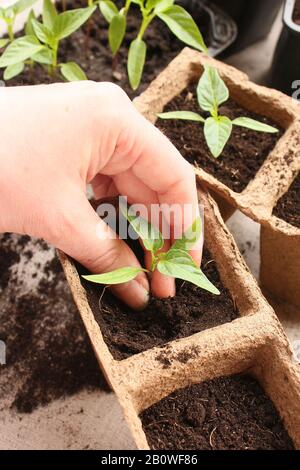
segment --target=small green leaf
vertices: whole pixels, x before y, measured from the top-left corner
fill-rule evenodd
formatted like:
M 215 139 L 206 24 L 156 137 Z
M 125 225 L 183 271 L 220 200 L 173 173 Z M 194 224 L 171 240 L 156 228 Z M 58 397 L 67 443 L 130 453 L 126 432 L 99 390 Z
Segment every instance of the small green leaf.
M 83 70 L 74 62 L 69 62 L 67 63 L 61 64 L 60 68 L 61 74 L 62 74 L 64 78 L 70 82 L 74 81 L 78 81 L 87 80 L 87 78 Z
M 23 12 L 25 10 L 30 7 L 38 1 L 36 0 L 20 0 L 13 5 L 12 6 L 12 10 L 13 8 L 14 12 L 16 15 Z
M 40 51 L 30 57 L 33 61 L 44 65 L 50 65 L 52 64 L 53 54 L 51 49 L 50 49 L 46 46 L 44 46 Z
M 169 112 L 161 113 L 157 114 L 158 117 L 162 119 L 173 119 L 184 120 L 200 122 L 205 122 L 205 120 L 202 116 L 197 113 L 188 111 L 172 111 L 174 112 Z
M 44 25 L 35 19 L 31 19 L 31 23 L 34 30 L 35 34 L 40 41 L 45 44 L 51 44 L 52 40 L 53 40 L 53 36 L 50 30 Z
M 259 132 L 276 133 L 279 131 L 274 127 L 261 122 L 250 118 L 244 117 L 240 117 L 233 120 L 232 123 L 234 125 L 254 130 Z
M 30 58 L 34 54 L 40 51 L 43 47 L 43 45 L 39 43 L 38 39 L 33 36 L 25 36 L 15 40 L 11 42 L 2 55 L 0 59 L 0 67 L 7 67 L 7 66 L 22 62 Z
M 192 225 L 185 231 L 181 239 L 177 239 L 174 243 L 171 248 L 171 250 L 183 250 L 187 251 L 191 250 L 196 243 L 199 239 L 201 235 L 202 231 L 202 220 L 200 216 L 198 216 L 194 221 Z
M 160 0 L 157 4 L 155 8 L 155 11 L 156 13 L 163 12 L 169 8 L 174 5 L 175 1 L 176 0 Z
M 92 15 L 96 8 L 96 6 L 91 6 L 93 7 L 82 8 L 71 10 L 66 11 L 56 16 L 53 29 L 53 34 L 57 40 L 60 40 L 67 37 L 82 26 L 88 19 Z
M 226 144 L 230 137 L 232 130 L 232 123 L 230 119 L 224 116 L 221 116 L 217 118 L 211 117 L 206 120 L 204 126 L 204 133 L 207 144 L 213 156 L 216 158 L 220 156 Z
M 25 28 L 25 34 L 28 35 L 34 35 L 35 33 L 32 24 L 32 20 L 36 19 L 35 14 L 33 10 L 30 10 L 26 23 Z
M 129 80 L 131 86 L 134 91 L 139 87 L 144 67 L 146 57 L 147 47 L 145 42 L 142 39 L 138 38 L 131 42 L 129 50 L 128 61 L 127 65 Z
M 198 27 L 191 16 L 182 6 L 174 5 L 162 11 L 158 11 L 157 15 L 161 20 L 165 22 L 174 35 L 186 44 L 199 50 L 203 52 L 207 53 L 207 48 Z
M 114 15 L 110 23 L 109 28 L 109 44 L 113 55 L 115 55 L 119 49 L 123 41 L 126 29 L 126 17 L 121 13 L 117 13 L 119 14 Z
M 196 266 L 193 260 L 190 255 L 186 252 L 182 250 L 176 250 L 171 249 L 163 260 L 159 261 L 157 265 L 157 268 L 160 273 L 190 282 L 205 290 L 206 290 L 214 294 L 219 295 L 220 291 L 211 283 L 201 270 L 201 269 Z
M 197 88 L 197 94 L 198 102 L 201 108 L 206 111 L 213 112 L 217 114 L 219 105 L 220 105 L 229 99 L 229 91 L 223 80 L 221 78 L 217 70 L 211 66 L 205 65 L 203 73 L 199 81 Z
M 0 39 L 0 48 L 4 48 L 9 42 L 9 39 L 7 38 L 2 38 L 4 39 Z
M 136 214 L 130 214 L 130 208 L 129 211 L 125 204 L 121 202 L 120 204 L 120 208 L 123 215 L 128 221 L 134 230 L 142 240 L 144 245 L 147 250 L 154 252 L 154 253 L 162 248 L 164 243 L 162 236 L 159 230 L 154 226 L 150 224 L 147 220 L 140 216 Z
M 57 16 L 57 12 L 56 8 L 54 4 L 51 0 L 44 0 L 43 9 L 42 15 L 43 23 L 48 29 L 53 30 L 55 22 L 55 20 Z
M 100 284 L 113 285 L 120 284 L 128 282 L 132 280 L 141 272 L 146 272 L 146 270 L 141 268 L 133 267 L 123 267 L 125 268 L 120 268 L 108 273 L 106 273 L 95 275 L 83 275 L 82 277 L 86 280 L 95 283 Z
M 99 3 L 99 7 L 102 14 L 107 22 L 110 23 L 115 15 L 119 13 L 118 9 L 114 3 L 112 1 L 108 0 L 101 0 Z
M 9 80 L 20 74 L 24 70 L 25 64 L 24 66 L 24 62 L 20 62 L 9 66 L 4 70 L 4 72 L 3 76 L 4 80 Z

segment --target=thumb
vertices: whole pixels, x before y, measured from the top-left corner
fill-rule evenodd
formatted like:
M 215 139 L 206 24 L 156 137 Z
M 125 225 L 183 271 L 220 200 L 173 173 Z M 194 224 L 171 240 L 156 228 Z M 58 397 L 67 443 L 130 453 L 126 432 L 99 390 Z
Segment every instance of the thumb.
M 60 239 L 54 241 L 49 239 L 50 242 L 83 265 L 91 272 L 95 274 L 99 274 L 112 271 L 119 268 L 131 266 L 136 267 L 141 267 L 139 262 L 132 251 L 125 242 L 117 237 L 113 230 L 109 228 L 105 222 L 101 220 L 84 195 L 80 198 L 80 203 L 75 205 L 73 199 L 71 211 L 63 219 Z M 141 309 L 147 304 L 149 296 L 149 284 L 145 273 L 141 272 L 135 279 L 129 282 L 117 285 L 111 286 L 112 292 L 129 306 L 135 309 Z M 74 213 L 74 205 L 77 211 Z

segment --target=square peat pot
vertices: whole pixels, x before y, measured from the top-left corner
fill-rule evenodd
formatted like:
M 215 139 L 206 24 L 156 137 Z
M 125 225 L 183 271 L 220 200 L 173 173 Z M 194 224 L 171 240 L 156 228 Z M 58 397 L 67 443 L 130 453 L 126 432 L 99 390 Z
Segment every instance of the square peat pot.
M 256 218 L 265 214 L 265 208 L 273 200 L 274 188 L 278 191 L 284 186 L 284 181 L 289 178 L 300 150 L 300 112 L 296 102 L 280 92 L 257 85 L 251 82 L 245 74 L 234 68 L 186 47 L 134 102 L 139 111 L 166 134 L 187 160 L 194 165 L 196 174 L 200 180 L 208 186 L 218 203 L 223 217 L 226 219 L 238 208 L 249 216 Z M 240 128 L 235 128 L 230 139 L 221 156 L 216 160 L 210 155 L 203 137 L 203 124 L 185 121 L 157 119 L 157 114 L 163 111 L 186 110 L 199 112 L 195 93 L 197 83 L 203 71 L 204 63 L 216 67 L 230 90 L 230 100 L 222 106 L 222 113 L 232 118 L 239 116 L 252 117 L 273 125 L 279 129 L 279 134 L 266 134 Z
M 77 265 L 64 254 L 60 252 L 60 257 L 67 279 L 100 365 L 123 408 L 126 419 L 139 449 L 148 449 L 152 444 L 151 438 L 146 437 L 144 415 L 145 410 L 177 390 L 196 384 L 249 371 L 256 376 L 267 394 L 273 402 L 279 414 L 272 412 L 273 420 L 283 436 L 286 431 L 282 427 L 279 416 L 283 419 L 284 425 L 294 444 L 285 436 L 288 441 L 287 446 L 300 446 L 300 379 L 298 366 L 293 364 L 287 339 L 275 314 L 263 296 L 256 282 L 247 268 L 232 237 L 226 227 L 215 202 L 205 191 L 199 189 L 199 199 L 204 207 L 206 246 L 217 267 L 222 284 L 230 295 L 232 312 L 239 311 L 239 316 L 232 321 L 188 335 L 174 336 L 175 339 L 163 342 L 159 339 L 152 346 L 137 353 L 123 354 L 125 350 L 117 350 L 118 344 L 112 342 L 111 337 L 107 335 L 107 323 L 98 320 L 102 309 L 106 308 L 102 297 L 96 306 L 91 301 L 85 284 L 81 282 Z M 228 300 L 228 296 L 222 292 L 220 298 L 225 304 Z M 122 343 L 122 335 L 115 335 L 116 340 Z M 262 399 L 257 400 L 258 414 Z M 118 318 L 114 318 L 114 323 L 117 328 Z M 157 311 L 157 316 L 162 315 L 164 311 Z M 191 441 L 186 448 L 194 445 Z M 202 299 L 200 289 L 198 298 Z M 193 312 L 197 318 L 197 309 Z
M 268 290 L 276 300 L 282 300 L 300 307 L 300 151 L 298 157 L 298 171 L 296 175 L 292 175 L 289 181 L 285 178 L 285 187 L 281 189 L 281 193 L 276 198 L 271 205 L 269 212 L 270 216 L 262 220 L 261 231 L 261 259 L 260 278 L 262 286 Z

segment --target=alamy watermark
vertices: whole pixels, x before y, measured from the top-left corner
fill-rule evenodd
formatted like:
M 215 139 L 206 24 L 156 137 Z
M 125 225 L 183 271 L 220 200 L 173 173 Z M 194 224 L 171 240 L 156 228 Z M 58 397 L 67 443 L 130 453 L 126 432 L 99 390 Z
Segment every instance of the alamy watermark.
M 6 363 L 6 345 L 4 341 L 0 340 L 0 365 L 5 365 Z
M 292 98 L 300 102 L 300 80 L 294 80 L 296 81 L 292 82 L 292 90 L 294 90 L 294 92 L 292 94 Z

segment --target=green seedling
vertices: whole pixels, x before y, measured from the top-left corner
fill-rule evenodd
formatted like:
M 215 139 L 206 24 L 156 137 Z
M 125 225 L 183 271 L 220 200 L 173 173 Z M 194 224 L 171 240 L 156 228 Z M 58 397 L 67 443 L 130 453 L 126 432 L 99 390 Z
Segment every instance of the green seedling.
M 194 121 L 204 124 L 204 136 L 212 155 L 216 158 L 220 156 L 232 133 L 233 126 L 238 126 L 254 130 L 259 132 L 276 133 L 278 129 L 256 120 L 246 117 L 239 117 L 233 120 L 221 115 L 219 111 L 219 106 L 224 103 L 229 99 L 229 90 L 216 69 L 207 64 L 197 86 L 197 98 L 199 106 L 203 111 L 207 112 L 211 115 L 205 119 L 201 114 L 189 111 L 178 111 L 161 113 L 157 116 L 162 119 L 176 119 Z
M 0 48 L 5 47 L 9 42 L 14 40 L 14 27 L 15 21 L 18 15 L 31 6 L 37 2 L 37 0 L 19 0 L 10 6 L 6 7 L 0 7 L 0 19 L 6 23 L 7 31 L 9 38 L 0 39 Z
M 174 4 L 176 0 L 126 0 L 124 6 L 119 10 L 113 1 L 109 0 L 99 0 L 99 7 L 103 15 L 109 24 L 109 42 L 111 50 L 114 56 L 118 51 L 123 41 L 126 30 L 126 20 L 128 12 L 133 3 L 139 6 L 142 18 L 141 25 L 137 37 L 131 43 L 129 49 L 127 67 L 129 80 L 131 87 L 135 90 L 139 87 L 146 59 L 147 47 L 144 37 L 146 30 L 155 17 L 159 18 L 166 24 L 175 36 L 188 45 L 203 52 L 207 53 L 207 48 L 200 32 L 196 24 L 191 16 L 183 7 Z
M 190 282 L 203 289 L 213 294 L 220 295 L 219 291 L 208 279 L 194 261 L 188 252 L 195 244 L 201 235 L 202 229 L 201 217 L 197 218 L 189 229 L 185 233 L 181 239 L 176 240 L 168 252 L 161 252 L 164 242 L 162 235 L 159 230 L 139 215 L 131 214 L 125 205 L 121 204 L 121 210 L 131 226 L 141 239 L 146 250 L 150 251 L 152 260 L 151 267 L 151 273 L 156 269 L 162 274 Z M 130 267 L 124 267 L 114 271 L 102 274 L 81 276 L 92 283 L 111 285 L 123 283 L 131 281 L 141 272 L 150 272 L 144 268 Z
M 83 70 L 74 62 L 62 63 L 58 63 L 58 54 L 60 41 L 69 36 L 81 27 L 85 23 L 95 10 L 96 6 L 65 11 L 59 14 L 51 0 L 44 0 L 42 18 L 42 22 L 38 22 L 31 10 L 25 29 L 25 36 L 14 40 L 9 44 L 0 58 L 0 67 L 5 68 L 4 75 L 4 79 L 8 80 L 22 72 L 26 63 L 39 63 L 46 67 L 51 75 L 55 76 L 58 70 L 67 81 L 86 80 L 87 78 Z

